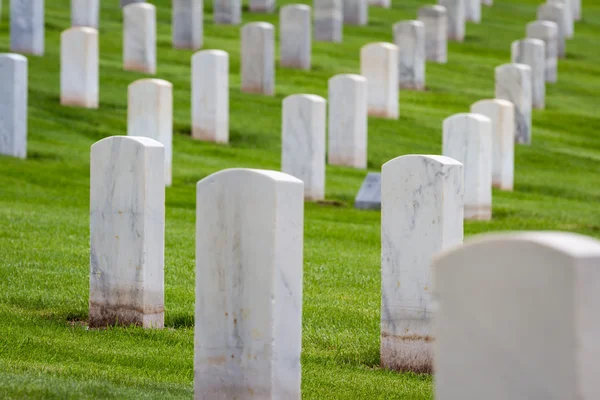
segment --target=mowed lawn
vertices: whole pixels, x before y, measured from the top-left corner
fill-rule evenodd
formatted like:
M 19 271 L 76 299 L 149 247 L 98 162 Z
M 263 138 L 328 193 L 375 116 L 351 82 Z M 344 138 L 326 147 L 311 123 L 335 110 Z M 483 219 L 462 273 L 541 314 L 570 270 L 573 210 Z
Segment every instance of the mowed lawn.
M 174 129 L 173 186 L 166 190 L 165 330 L 155 331 L 135 328 L 87 329 L 89 272 L 89 146 L 106 136 L 126 134 L 127 85 L 145 75 L 122 71 L 122 16 L 117 0 L 102 0 L 100 39 L 100 110 L 87 110 L 59 106 L 59 33 L 70 26 L 70 0 L 46 0 L 46 56 L 29 58 L 29 121 L 28 160 L 0 157 L 0 398 L 162 398 L 193 396 L 194 268 L 195 182 L 210 174 L 229 167 L 280 169 L 281 101 L 290 94 L 305 93 L 327 96 L 327 80 L 337 73 L 359 73 L 359 48 L 374 41 L 392 41 L 392 25 L 397 21 L 416 18 L 418 8 L 429 2 L 422 0 L 394 0 L 392 10 L 369 8 L 369 27 L 345 27 L 343 44 L 313 43 L 313 69 L 308 72 L 276 68 L 276 96 L 268 97 L 239 93 L 240 26 L 213 26 L 210 1 L 205 0 L 205 49 L 225 49 L 230 55 L 230 145 L 202 143 L 190 139 L 190 51 L 171 49 L 170 0 L 151 0 L 158 8 L 158 77 L 174 83 Z M 432 399 L 432 378 L 379 369 L 380 261 L 380 213 L 354 210 L 353 200 L 367 171 L 327 166 L 326 202 L 305 205 L 302 391 L 305 399 Z M 533 111 L 533 145 L 516 147 L 515 192 L 493 191 L 493 221 L 464 223 L 466 234 L 503 230 L 567 230 L 600 237 L 600 2 L 583 0 L 583 20 L 576 24 L 575 37 L 567 43 L 567 59 L 559 61 L 559 83 L 547 86 L 547 109 Z M 455 113 L 468 111 L 471 103 L 494 95 L 494 67 L 510 61 L 510 43 L 524 36 L 526 23 L 535 19 L 538 0 L 496 0 L 493 8 L 484 7 L 482 24 L 468 24 L 465 43 L 449 43 L 449 61 L 447 65 L 427 64 L 427 92 L 402 91 L 400 120 L 369 119 L 368 170 L 379 171 L 383 163 L 402 154 L 440 154 L 442 120 Z M 0 23 L 0 52 L 9 52 L 9 2 L 5 0 Z M 244 13 L 242 21 L 269 21 L 277 26 L 278 16 Z

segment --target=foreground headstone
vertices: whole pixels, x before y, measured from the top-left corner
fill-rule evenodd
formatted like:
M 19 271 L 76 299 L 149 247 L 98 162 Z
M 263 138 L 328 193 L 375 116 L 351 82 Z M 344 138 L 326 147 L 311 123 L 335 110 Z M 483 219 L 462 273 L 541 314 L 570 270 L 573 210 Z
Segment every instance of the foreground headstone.
M 123 27 L 123 48 L 124 70 L 141 72 L 152 74 L 156 73 L 156 6 L 146 3 L 134 3 L 123 7 L 123 14 L 124 18 Z
M 425 25 L 420 21 L 404 21 L 396 23 L 393 27 L 394 37 L 394 42 L 399 49 L 398 57 L 399 87 L 403 89 L 424 90 L 425 86 Z
M 354 207 L 358 209 L 369 210 L 381 210 L 381 174 L 377 173 L 369 172 L 363 182 L 355 199 Z
M 565 30 L 565 38 L 569 39 L 573 38 L 574 34 L 574 20 L 572 14 L 572 6 L 571 4 L 572 0 L 547 0 L 547 3 L 551 5 L 554 4 L 561 5 L 564 11 L 563 15 Z
M 438 5 L 421 7 L 418 11 L 418 20 L 424 23 L 425 29 L 425 48 L 426 60 L 444 64 L 447 60 L 448 16 L 445 7 Z
M 398 119 L 399 115 L 398 54 L 398 47 L 390 43 L 370 43 L 362 47 L 360 53 L 360 59 L 361 75 L 367 79 L 368 83 L 368 115 L 392 119 Z
M 242 8 L 242 4 L 241 0 L 213 0 L 213 19 L 215 24 L 225 24 L 236 25 L 240 24 L 241 20 Z
M 445 7 L 447 11 L 447 39 L 460 42 L 464 41 L 466 27 L 464 2 L 469 0 L 438 0 L 439 5 Z
M 343 20 L 344 24 L 353 25 L 358 25 L 360 26 L 367 25 L 368 19 L 368 5 L 369 5 L 367 0 L 342 0 L 343 16 Z
M 6 54 L 0 54 L 0 154 L 20 158 L 26 158 L 27 152 L 27 116 L 28 94 L 28 60 L 23 56 L 16 54 Z
M 431 315 L 432 309 L 430 264 L 433 257 L 442 250 L 463 242 L 463 169 L 461 163 L 448 157 L 435 156 L 410 155 L 395 158 L 382 166 L 381 239 L 381 332 L 380 353 L 381 363 L 384 368 L 421 373 L 432 372 L 433 364 Z
M 220 50 L 204 50 L 196 53 L 192 58 L 192 138 L 200 140 L 221 143 L 228 143 L 229 139 L 229 82 L 228 78 L 229 68 L 229 57 L 227 52 Z
M 283 100 L 282 113 L 282 144 L 281 171 L 304 181 L 304 199 L 316 201 L 324 199 L 325 193 L 325 133 L 326 101 L 322 97 L 304 94 L 290 95 Z
M 127 132 L 128 136 L 135 136 L 148 137 L 161 143 L 164 147 L 164 182 L 166 186 L 171 186 L 172 144 L 173 114 L 173 105 L 172 84 L 166 81 L 157 79 L 139 79 L 128 86 L 128 117 Z
M 61 35 L 61 69 L 60 75 L 61 97 L 60 101 L 62 105 L 89 108 L 98 108 L 99 96 L 99 63 L 98 30 L 87 27 L 74 27 L 64 31 Z
M 558 29 L 557 42 L 558 52 L 557 54 L 559 58 L 565 58 L 566 54 L 566 32 L 564 8 L 561 4 L 550 4 L 546 3 L 539 6 L 537 12 L 537 20 L 556 22 Z
M 466 21 L 470 21 L 476 23 L 481 23 L 481 0 L 463 0 L 465 9 L 465 17 Z
M 329 120 L 328 163 L 332 165 L 348 166 L 358 168 L 366 168 L 367 164 L 367 79 L 363 76 L 351 74 L 341 74 L 330 78 L 328 84 Z
M 246 24 L 242 27 L 241 42 L 241 91 L 249 93 L 259 93 L 267 95 L 273 95 L 275 84 L 274 51 L 274 26 L 265 22 L 255 22 Z
M 491 220 L 492 212 L 491 206 L 492 200 L 492 124 L 489 118 L 480 114 L 462 113 L 446 118 L 443 122 L 443 155 L 454 159 L 464 164 L 464 218 L 470 220 Z
M 558 36 L 558 27 L 556 23 L 549 21 L 535 21 L 528 24 L 526 30 L 526 36 L 529 38 L 533 38 L 543 40 L 545 44 L 545 82 L 555 83 L 557 80 Z
M 437 400 L 485 399 L 490 400 L 526 399 L 597 400 L 600 393 L 600 384 L 596 372 L 600 370 L 600 355 L 597 339 L 600 334 L 600 316 L 596 310 L 600 300 L 600 242 L 595 239 L 571 233 L 553 232 L 523 232 L 519 233 L 482 235 L 441 255 L 433 262 L 434 292 L 439 306 L 435 314 L 435 391 Z
M 10 49 L 14 52 L 29 54 L 40 56 L 44 54 L 45 31 L 44 26 L 44 0 L 10 0 Z
M 511 101 L 515 107 L 515 139 L 516 143 L 527 144 L 531 144 L 532 136 L 532 96 L 531 67 L 523 64 L 504 64 L 495 68 L 495 98 Z
M 120 5 L 121 7 L 125 7 L 127 5 L 134 3 L 144 3 L 147 1 L 145 0 L 120 0 Z
M 311 54 L 312 50 L 311 39 L 311 7 L 301 4 L 291 4 L 285 6 L 280 9 L 280 65 L 284 67 L 310 70 L 311 66 Z
M 342 6 L 342 0 L 316 0 L 313 2 L 314 12 L 314 38 L 316 41 L 327 42 L 342 42 L 343 15 Z
M 532 95 L 532 107 L 538 109 L 545 109 L 545 66 L 546 62 L 545 55 L 545 44 L 542 40 L 529 38 L 512 42 L 511 53 L 512 62 L 522 64 L 529 65 L 531 69 Z
M 251 12 L 255 12 L 270 13 L 274 11 L 275 7 L 275 0 L 250 0 L 249 3 L 249 9 Z
M 90 27 L 91 28 L 98 29 L 99 25 L 99 0 L 71 0 L 71 24 L 73 27 L 78 26 Z
M 474 103 L 471 107 L 471 112 L 483 115 L 487 117 L 491 120 L 492 128 L 492 186 L 507 191 L 512 191 L 514 182 L 514 132 L 515 126 L 514 105 L 510 102 L 506 100 L 494 99 L 486 99 Z
M 90 265 L 89 327 L 102 327 L 116 324 L 125 325 L 137 325 L 147 328 L 164 328 L 164 255 L 165 195 L 163 165 L 164 149 L 160 143 L 149 138 L 141 137 L 113 136 L 96 142 L 91 148 L 90 207 Z
M 282 172 L 231 168 L 209 176 L 197 183 L 196 208 L 196 287 L 194 353 L 194 391 L 196 400 L 229 399 L 280 399 L 301 400 L 301 364 L 303 245 L 303 183 L 299 180 Z
M 174 48 L 196 50 L 202 48 L 203 44 L 203 0 L 173 0 L 172 7 L 172 39 Z

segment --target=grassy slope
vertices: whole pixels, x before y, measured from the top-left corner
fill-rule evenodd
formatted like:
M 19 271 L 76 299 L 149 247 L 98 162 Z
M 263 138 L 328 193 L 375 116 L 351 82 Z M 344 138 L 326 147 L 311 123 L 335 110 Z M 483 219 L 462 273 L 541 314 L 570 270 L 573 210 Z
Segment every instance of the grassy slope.
M 30 57 L 29 158 L 25 161 L 0 157 L 0 397 L 190 397 L 193 391 L 194 183 L 209 174 L 227 167 L 279 168 L 281 99 L 292 93 L 310 93 L 326 96 L 327 79 L 337 73 L 359 72 L 359 47 L 372 41 L 391 41 L 391 25 L 398 20 L 416 18 L 416 10 L 426 0 L 396 0 L 392 10 L 370 9 L 370 27 L 345 27 L 343 44 L 314 43 L 312 72 L 277 70 L 276 97 L 255 96 L 239 93 L 239 27 L 213 26 L 208 3 L 205 19 L 205 48 L 220 48 L 231 53 L 231 144 L 224 147 L 190 140 L 190 52 L 170 49 L 170 0 L 152 0 L 158 7 L 158 76 L 174 83 L 175 91 L 174 185 L 167 190 L 166 263 L 166 329 L 159 332 L 120 328 L 103 331 L 88 331 L 78 322 L 87 319 L 89 255 L 89 146 L 99 138 L 126 133 L 126 86 L 143 75 L 121 71 L 121 18 L 117 0 L 102 0 L 101 45 L 101 110 L 67 109 L 59 105 L 59 34 L 69 26 L 69 0 L 46 0 L 46 55 L 42 58 Z M 378 369 L 379 285 L 379 213 L 354 211 L 352 201 L 366 172 L 327 166 L 327 198 L 341 202 L 343 206 L 306 205 L 303 352 L 303 394 L 305 398 L 368 398 L 431 399 L 433 385 L 429 377 L 396 374 Z M 516 149 L 516 187 L 513 193 L 494 192 L 494 221 L 465 223 L 466 234 L 509 229 L 560 229 L 600 236 L 600 124 L 597 95 L 600 91 L 600 53 L 595 51 L 600 35 L 600 6 L 593 0 L 583 0 L 584 20 L 576 25 L 576 38 L 568 42 L 568 58 L 559 62 L 559 83 L 547 87 L 547 110 L 534 112 L 533 146 Z M 482 25 L 468 24 L 465 44 L 450 43 L 448 65 L 427 65 L 427 93 L 401 93 L 401 118 L 397 121 L 369 119 L 369 168 L 375 171 L 390 158 L 409 153 L 439 154 L 441 146 L 441 121 L 453 113 L 467 111 L 472 102 L 493 96 L 493 67 L 509 61 L 510 42 L 524 36 L 525 23 L 535 18 L 538 0 L 497 0 L 492 8 L 484 7 Z M 0 52 L 9 52 L 8 7 L 6 0 L 0 25 Z M 244 14 L 244 22 L 262 20 L 277 23 L 277 16 Z

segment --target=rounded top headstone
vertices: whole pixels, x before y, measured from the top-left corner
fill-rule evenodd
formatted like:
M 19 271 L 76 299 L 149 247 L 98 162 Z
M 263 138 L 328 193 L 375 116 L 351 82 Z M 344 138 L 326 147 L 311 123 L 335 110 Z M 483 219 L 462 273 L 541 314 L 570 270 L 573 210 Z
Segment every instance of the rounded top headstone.
M 447 11 L 445 7 L 440 5 L 428 5 L 430 6 L 425 6 L 418 9 L 419 16 L 442 16 L 447 14 Z

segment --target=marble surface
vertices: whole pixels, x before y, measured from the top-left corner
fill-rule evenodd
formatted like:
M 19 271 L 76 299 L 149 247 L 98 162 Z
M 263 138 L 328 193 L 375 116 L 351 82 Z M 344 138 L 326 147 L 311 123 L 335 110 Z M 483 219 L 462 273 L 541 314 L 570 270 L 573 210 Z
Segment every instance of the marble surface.
M 328 88 L 329 117 L 328 122 L 328 164 L 362 168 L 367 168 L 367 137 L 368 133 L 367 102 L 368 83 L 365 77 L 353 74 L 339 74 L 329 79 Z
M 553 4 L 562 5 L 564 10 L 563 17 L 565 30 L 564 32 L 567 39 L 573 38 L 574 34 L 574 19 L 572 13 L 572 6 L 571 4 L 572 0 L 547 0 L 547 4 Z
M 194 54 L 192 58 L 192 138 L 204 141 L 223 143 L 229 143 L 229 56 L 227 52 L 220 50 L 203 50 Z
M 60 79 L 60 101 L 62 105 L 89 108 L 98 108 L 99 102 L 99 54 L 98 33 L 96 29 L 88 27 L 73 27 L 62 32 L 60 52 L 61 56 Z
M 171 186 L 172 178 L 172 141 L 173 119 L 173 87 L 171 83 L 164 80 L 154 79 L 139 79 L 128 86 L 128 94 L 127 135 L 131 136 L 151 138 L 161 143 L 164 148 L 164 182 L 166 186 Z
M 127 5 L 135 3 L 144 3 L 147 1 L 145 0 L 120 0 L 120 5 L 121 7 L 125 7 Z
M 546 62 L 545 55 L 545 45 L 544 40 L 529 38 L 521 40 L 514 41 L 511 46 L 511 58 L 513 63 L 519 63 L 531 66 L 532 98 L 532 107 L 536 109 L 545 109 L 545 66 Z
M 514 106 L 510 101 L 497 99 L 485 99 L 474 103 L 471 107 L 471 113 L 475 113 L 483 115 L 487 117 L 491 120 L 492 128 L 492 186 L 501 190 L 508 191 L 512 191 L 514 183 L 514 145 L 515 115 Z
M 274 95 L 275 89 L 275 46 L 274 42 L 275 30 L 273 25 L 265 22 L 253 22 L 242 26 L 241 39 L 241 91 L 249 93 L 258 93 L 266 95 Z
M 425 90 L 425 45 L 426 39 L 425 27 L 422 21 L 400 21 L 393 26 L 394 42 L 399 49 L 398 58 L 398 77 L 399 85 L 400 89 Z
M 495 72 L 495 98 L 511 101 L 515 107 L 515 143 L 531 145 L 532 137 L 532 94 L 531 67 L 524 64 L 516 64 L 506 64 L 496 67 Z
M 435 391 L 437 400 L 485 399 L 490 400 L 525 399 L 564 400 L 595 400 L 600 398 L 600 384 L 597 373 L 600 369 L 600 352 L 597 339 L 600 334 L 600 318 L 597 307 L 600 302 L 600 242 L 592 238 L 567 232 L 518 232 L 513 233 L 481 235 L 439 256 L 433 263 L 434 293 L 438 306 L 435 316 Z
M 213 22 L 216 24 L 222 24 L 237 25 L 241 23 L 242 7 L 242 0 L 213 0 Z
M 369 210 L 381 210 L 381 174 L 379 173 L 369 172 L 363 182 L 355 199 L 354 206 L 356 209 Z
M 148 3 L 134 3 L 123 7 L 123 54 L 124 70 L 141 72 L 151 74 L 156 74 L 156 7 Z
M 312 49 L 311 38 L 312 34 L 311 19 L 311 8 L 303 4 L 291 4 L 285 6 L 280 9 L 280 66 L 290 68 L 309 70 L 311 69 L 311 57 Z
M 557 41 L 557 52 L 558 58 L 565 58 L 566 54 L 566 32 L 564 8 L 561 4 L 546 4 L 539 5 L 537 12 L 537 19 L 540 20 L 550 21 L 556 23 L 558 28 Z
M 97 29 L 99 28 L 99 0 L 71 0 L 71 26 L 75 27 L 78 26 L 82 26 Z
M 172 5 L 172 40 L 174 48 L 196 50 L 202 48 L 203 44 L 203 0 L 173 0 Z
M 368 101 L 368 115 L 373 116 L 391 119 L 399 119 L 399 113 L 398 54 L 398 48 L 395 44 L 379 42 L 380 43 L 372 43 L 362 46 L 360 53 L 360 61 L 361 75 L 367 79 L 368 83 L 367 97 Z
M 481 0 L 481 3 L 484 5 L 488 6 L 492 6 L 493 4 L 493 0 Z
M 463 0 L 464 2 L 465 17 L 466 21 L 477 23 L 481 23 L 481 4 L 482 4 L 481 0 Z
M 244 169 L 229 169 L 213 174 L 198 182 L 196 194 L 196 273 L 194 351 L 194 399 L 199 400 L 230 399 L 301 399 L 301 364 L 303 253 L 303 183 L 299 180 L 282 172 Z
M 325 181 L 326 101 L 322 97 L 306 94 L 289 95 L 283 100 L 282 111 L 282 144 L 281 171 L 304 181 L 304 196 L 306 200 L 316 201 L 325 199 Z
M 448 20 L 447 11 L 445 7 L 438 5 L 432 5 L 419 8 L 418 13 L 418 20 L 424 24 L 425 28 L 425 48 L 426 60 L 443 64 L 447 63 L 447 44 L 448 36 L 447 32 Z
M 90 266 L 89 327 L 100 327 L 114 324 L 127 325 L 133 324 L 148 328 L 164 328 L 164 241 L 165 219 L 165 193 L 163 171 L 164 148 L 158 141 L 143 137 L 113 136 L 98 141 L 91 147 L 90 204 Z
M 44 0 L 10 0 L 10 50 L 13 52 L 40 56 L 44 55 L 45 40 L 44 15 Z
M 385 8 L 391 8 L 391 0 L 367 0 L 369 6 Z
M 580 21 L 582 17 L 581 18 L 581 13 L 582 1 L 580 0 L 571 0 L 571 4 L 572 10 L 571 9 L 572 16 L 574 21 Z
M 257 12 L 270 13 L 274 11 L 276 6 L 275 1 L 276 0 L 249 0 L 249 8 L 250 12 Z
M 368 24 L 368 8 L 369 4 L 368 0 L 342 0 L 343 16 L 343 20 L 344 24 L 351 25 L 356 25 L 363 26 Z
M 322 42 L 342 42 L 343 32 L 343 19 L 342 0 L 314 0 L 313 4 L 314 10 L 314 40 Z
M 469 0 L 438 0 L 438 4 L 446 8 L 447 12 L 447 39 L 452 41 L 463 42 L 464 40 L 466 28 L 465 7 L 464 2 Z
M 28 61 L 26 57 L 17 54 L 3 53 L 0 57 L 0 97 L 0 154 L 20 158 L 26 158 L 27 152 L 27 135 L 28 129 L 27 124 L 28 108 Z
M 430 266 L 432 259 L 438 252 L 452 246 L 461 244 L 463 239 L 463 167 L 461 163 L 448 157 L 421 155 L 409 155 L 396 158 L 382 165 L 381 254 L 381 336 L 380 349 L 382 367 L 403 371 L 432 372 L 433 366 L 432 344 L 434 340 L 431 323 L 431 317 L 434 305 L 431 295 L 432 289 Z
M 528 38 L 533 38 L 543 40 L 545 44 L 545 81 L 551 83 L 557 83 L 558 47 L 558 27 L 556 23 L 549 21 L 535 21 L 528 24 L 526 28 L 526 34 Z
M 464 164 L 464 219 L 469 220 L 490 220 L 492 216 L 492 121 L 484 115 L 471 113 L 461 113 L 450 116 L 443 121 L 443 155 L 454 159 Z

